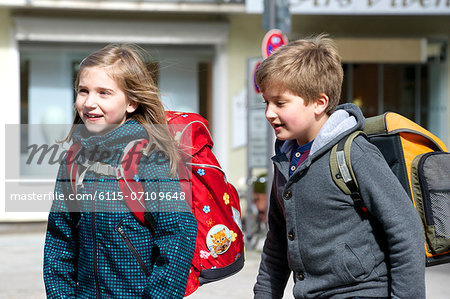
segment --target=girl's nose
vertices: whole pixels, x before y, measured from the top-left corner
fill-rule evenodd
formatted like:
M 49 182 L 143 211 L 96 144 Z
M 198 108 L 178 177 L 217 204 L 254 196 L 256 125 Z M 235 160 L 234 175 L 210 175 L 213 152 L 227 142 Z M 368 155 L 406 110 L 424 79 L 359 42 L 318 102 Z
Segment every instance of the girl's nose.
M 87 108 L 93 108 L 97 107 L 97 101 L 95 96 L 91 94 L 89 94 L 85 99 L 84 106 Z

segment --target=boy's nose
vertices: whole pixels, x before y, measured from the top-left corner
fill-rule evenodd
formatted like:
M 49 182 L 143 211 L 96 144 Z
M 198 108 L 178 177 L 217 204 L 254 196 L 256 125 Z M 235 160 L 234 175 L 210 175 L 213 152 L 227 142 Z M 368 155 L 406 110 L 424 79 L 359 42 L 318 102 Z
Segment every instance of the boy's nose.
M 277 116 L 275 112 L 274 114 L 274 111 L 269 107 L 267 107 L 265 113 L 266 119 L 270 120 L 276 118 Z

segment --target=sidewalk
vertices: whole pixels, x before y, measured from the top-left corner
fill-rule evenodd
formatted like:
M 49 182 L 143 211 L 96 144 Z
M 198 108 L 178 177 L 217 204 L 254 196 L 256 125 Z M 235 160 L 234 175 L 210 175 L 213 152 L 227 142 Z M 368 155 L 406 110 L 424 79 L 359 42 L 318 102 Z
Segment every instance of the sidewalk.
M 45 233 L 45 224 L 23 225 L 9 225 L 0 224 L 0 299 L 40 299 L 45 298 L 42 276 L 42 256 Z M 245 254 L 247 259 L 244 269 L 237 274 L 222 281 L 205 285 L 188 298 L 193 299 L 246 299 L 253 298 L 252 290 L 257 274 L 260 255 L 257 251 L 250 251 Z M 427 293 L 427 299 L 448 299 L 450 292 L 450 264 L 428 268 L 426 273 Z M 291 294 L 292 282 L 290 281 L 286 289 L 284 298 L 293 299 Z

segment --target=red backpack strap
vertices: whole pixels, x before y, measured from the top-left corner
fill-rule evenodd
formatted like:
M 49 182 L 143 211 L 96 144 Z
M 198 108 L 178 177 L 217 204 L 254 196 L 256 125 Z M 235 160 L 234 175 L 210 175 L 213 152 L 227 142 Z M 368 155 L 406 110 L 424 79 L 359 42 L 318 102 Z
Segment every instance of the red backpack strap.
M 139 162 L 142 157 L 142 150 L 148 143 L 149 141 L 142 139 L 131 141 L 124 149 L 121 159 L 119 162 L 119 172 L 118 183 L 124 200 L 130 210 L 140 223 L 146 226 L 154 233 L 155 222 L 153 218 L 146 208 L 145 203 L 144 190 L 139 178 L 138 171 Z M 69 178 L 74 194 L 77 194 L 78 168 L 79 164 L 75 161 L 78 153 L 81 149 L 81 145 L 74 142 L 67 152 L 66 161 L 66 167 Z
M 143 155 L 142 150 L 147 146 L 148 141 L 144 139 L 131 141 L 125 148 L 121 160 L 119 163 L 119 174 L 118 183 L 124 200 L 130 210 L 141 223 L 149 228 L 153 235 L 155 226 L 155 222 L 148 210 L 145 204 L 145 198 L 143 186 L 140 180 L 138 171 L 139 163 Z

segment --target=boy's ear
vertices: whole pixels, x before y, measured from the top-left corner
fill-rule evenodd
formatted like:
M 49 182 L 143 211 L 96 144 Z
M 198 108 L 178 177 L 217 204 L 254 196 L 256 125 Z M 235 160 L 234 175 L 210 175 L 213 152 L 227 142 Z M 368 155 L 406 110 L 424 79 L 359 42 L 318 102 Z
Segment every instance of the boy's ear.
M 139 104 L 138 103 L 134 101 L 130 101 L 127 106 L 126 112 L 127 111 L 129 113 L 133 113 L 137 108 Z
M 320 93 L 318 99 L 316 99 L 315 103 L 315 107 L 314 111 L 317 116 L 318 116 L 324 113 L 325 112 L 329 102 L 329 97 L 324 93 Z

